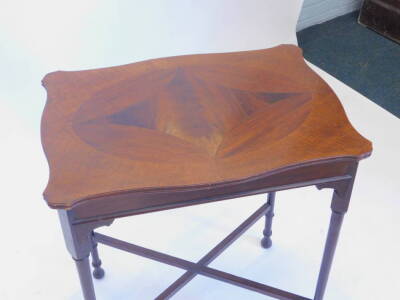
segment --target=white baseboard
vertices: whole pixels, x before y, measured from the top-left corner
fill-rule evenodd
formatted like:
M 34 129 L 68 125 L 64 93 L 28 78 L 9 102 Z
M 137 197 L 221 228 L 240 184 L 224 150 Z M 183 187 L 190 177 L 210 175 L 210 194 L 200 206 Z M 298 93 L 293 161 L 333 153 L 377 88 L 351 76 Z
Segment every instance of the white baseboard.
M 317 24 L 330 20 L 334 18 L 351 12 L 356 10 L 360 8 L 362 0 L 304 0 L 302 9 L 297 26 L 297 31 L 298 31 L 311 26 Z

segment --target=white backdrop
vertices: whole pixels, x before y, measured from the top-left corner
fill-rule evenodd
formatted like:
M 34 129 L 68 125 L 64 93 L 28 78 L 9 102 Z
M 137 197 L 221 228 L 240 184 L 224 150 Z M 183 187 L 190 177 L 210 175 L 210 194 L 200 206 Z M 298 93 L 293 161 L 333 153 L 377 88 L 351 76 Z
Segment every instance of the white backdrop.
M 0 0 L 0 101 L 6 102 L 36 125 L 45 99 L 44 91 L 40 85 L 40 80 L 46 73 L 57 70 L 73 70 L 118 65 L 151 58 L 192 53 L 219 52 L 267 48 L 282 43 L 296 43 L 295 29 L 302 1 L 298 0 L 275 1 L 271 0 L 138 0 L 109 1 L 105 0 L 72 0 L 68 1 L 54 0 Z
M 84 69 L 122 64 L 153 57 L 193 53 L 233 51 L 270 47 L 282 43 L 296 43 L 295 28 L 302 0 L 228 0 L 64 1 L 0 1 L 0 166 L 0 184 L 2 191 L 0 219 L 1 248 L 0 299 L 80 299 L 80 289 L 73 263 L 65 249 L 56 213 L 48 209 L 40 196 L 48 177 L 47 165 L 40 146 L 39 128 L 40 116 L 46 96 L 39 82 L 45 73 L 56 70 Z M 399 120 L 335 79 L 316 68 L 338 93 L 352 122 L 359 131 L 374 142 L 374 156 L 361 163 L 349 214 L 346 218 L 325 300 L 354 300 L 399 299 L 400 243 L 399 239 L 400 215 L 398 174 L 400 145 L 397 136 L 400 129 Z M 259 222 L 224 254 L 213 263 L 213 267 L 310 297 L 313 293 L 329 218 L 330 191 L 306 188 L 278 193 L 276 216 L 274 222 L 274 246 L 266 251 L 259 246 L 263 223 Z M 145 246 L 193 260 L 198 259 L 266 200 L 264 194 L 211 204 L 129 218 L 115 222 L 113 226 L 102 231 Z M 99 246 L 107 277 L 96 283 L 98 299 L 152 299 L 179 275 L 182 271 Z M 174 299 L 266 299 L 257 294 L 202 277 L 198 277 L 177 294 Z

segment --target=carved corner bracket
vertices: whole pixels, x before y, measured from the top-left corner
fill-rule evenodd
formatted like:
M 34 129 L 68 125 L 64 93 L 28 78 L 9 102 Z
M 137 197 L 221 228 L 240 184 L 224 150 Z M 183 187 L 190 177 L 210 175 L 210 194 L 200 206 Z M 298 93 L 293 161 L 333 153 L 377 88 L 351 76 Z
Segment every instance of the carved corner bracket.
M 75 260 L 79 260 L 88 256 L 93 248 L 92 234 L 93 230 L 99 227 L 111 225 L 115 219 L 101 220 L 88 223 L 76 224 L 73 223 L 73 217 L 71 211 L 63 210 L 58 210 L 58 212 L 62 228 L 63 233 L 67 248 L 71 255 Z
M 332 211 L 343 214 L 347 212 L 349 206 L 351 195 L 356 174 L 358 165 L 358 161 L 349 166 L 349 179 L 343 179 L 338 181 L 328 182 L 315 185 L 319 189 L 330 188 L 334 190 L 332 199 L 331 206 Z

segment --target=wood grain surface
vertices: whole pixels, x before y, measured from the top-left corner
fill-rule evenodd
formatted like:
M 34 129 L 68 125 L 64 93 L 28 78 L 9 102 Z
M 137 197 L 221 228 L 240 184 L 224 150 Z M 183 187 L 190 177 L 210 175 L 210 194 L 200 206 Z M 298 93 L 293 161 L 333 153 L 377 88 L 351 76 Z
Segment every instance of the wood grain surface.
M 82 71 L 49 73 L 43 80 L 48 97 L 42 120 L 42 143 L 50 166 L 50 179 L 43 196 L 51 207 L 68 209 L 81 205 L 89 205 L 91 210 L 107 213 L 108 208 L 118 204 L 117 198 L 124 198 L 124 203 L 119 209 L 141 208 L 154 205 L 151 198 L 163 191 L 170 191 L 171 201 L 174 195 L 171 191 L 196 191 L 196 187 L 207 190 L 207 196 L 212 196 L 220 185 L 248 183 L 253 179 L 261 181 L 260 186 L 269 186 L 268 179 L 279 170 L 292 170 L 297 167 L 307 167 L 316 162 L 336 162 L 342 158 L 356 161 L 369 155 L 372 150 L 371 143 L 356 132 L 349 122 L 337 97 L 327 84 L 306 65 L 299 48 L 289 45 L 282 45 L 271 49 L 230 53 L 193 55 L 156 59 L 122 66 Z M 297 175 L 295 181 L 308 177 L 316 179 L 319 172 Z M 338 165 L 338 174 L 345 172 Z M 279 180 L 273 183 L 279 185 Z

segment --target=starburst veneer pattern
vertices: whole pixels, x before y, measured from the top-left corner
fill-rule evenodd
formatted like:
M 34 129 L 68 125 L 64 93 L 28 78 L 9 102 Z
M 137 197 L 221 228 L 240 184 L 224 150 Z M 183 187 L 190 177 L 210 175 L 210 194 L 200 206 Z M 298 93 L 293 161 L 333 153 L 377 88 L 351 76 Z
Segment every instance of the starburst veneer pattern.
M 133 209 L 171 203 L 163 198 L 165 193 L 176 193 L 175 201 L 194 200 L 193 197 L 179 197 L 183 190 L 202 191 L 195 197 L 219 196 L 220 192 L 209 188 L 243 180 L 248 181 L 266 179 L 280 169 L 311 162 L 343 157 L 359 159 L 371 153 L 371 144 L 357 133 L 348 122 L 342 107 L 333 91 L 306 65 L 298 48 L 287 45 L 265 50 L 230 53 L 183 56 L 151 60 L 118 67 L 84 71 L 51 73 L 44 78 L 43 83 L 49 94 L 42 121 L 42 141 L 50 166 L 50 180 L 44 195 L 50 206 L 56 208 L 80 207 L 83 216 L 88 216 L 95 202 L 103 208 L 110 202 L 116 210 Z M 155 192 L 156 197 L 150 197 L 150 191 Z
M 282 92 L 254 91 L 236 88 L 234 83 L 231 87 L 207 80 L 207 74 L 203 75 L 200 68 L 179 68 L 161 72 L 154 72 L 144 75 L 148 82 L 154 84 L 159 88 L 146 91 L 150 87 L 136 83 L 142 81 L 143 77 L 125 82 L 122 89 L 136 87 L 134 92 L 130 98 L 119 97 L 117 93 L 106 93 L 102 91 L 87 102 L 76 112 L 73 125 L 76 134 L 84 141 L 98 150 L 134 160 L 146 159 L 152 161 L 162 159 L 146 151 L 147 144 L 136 138 L 136 134 L 146 134 L 148 139 L 162 139 L 166 143 L 160 143 L 158 151 L 173 154 L 179 146 L 186 156 L 195 153 L 208 155 L 212 157 L 226 157 L 232 155 L 244 146 L 261 137 L 260 130 L 266 131 L 262 136 L 267 139 L 273 132 L 273 121 L 265 122 L 265 115 L 269 112 L 278 112 L 284 110 L 288 113 L 293 113 L 292 124 L 279 129 L 279 135 L 274 136 L 275 140 L 286 136 L 304 121 L 310 110 L 310 106 L 306 105 L 311 99 L 311 94 L 304 92 Z M 103 101 L 107 101 L 108 105 L 115 102 L 116 113 L 104 111 L 104 115 L 88 120 L 88 111 L 98 111 Z M 237 143 L 236 132 L 243 133 L 239 128 L 245 128 L 256 121 L 260 127 L 258 131 L 253 131 Z M 214 73 L 222 79 L 226 74 L 217 68 Z M 240 69 L 236 69 L 235 80 L 240 81 Z M 103 136 L 114 136 L 112 141 L 104 140 Z M 264 73 L 266 78 L 275 76 L 272 74 Z M 276 118 L 282 117 L 276 114 Z

